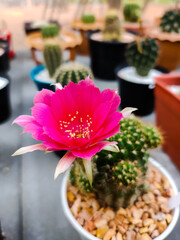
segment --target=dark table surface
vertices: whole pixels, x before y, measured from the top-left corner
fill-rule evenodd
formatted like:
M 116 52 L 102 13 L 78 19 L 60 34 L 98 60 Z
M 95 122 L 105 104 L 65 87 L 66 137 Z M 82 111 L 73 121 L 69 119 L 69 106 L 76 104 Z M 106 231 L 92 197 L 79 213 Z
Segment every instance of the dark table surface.
M 10 119 L 0 125 L 0 220 L 4 231 L 8 240 L 59 240 L 80 239 L 76 232 L 67 221 L 62 210 L 60 199 L 60 191 L 62 175 L 55 181 L 53 179 L 54 171 L 59 159 L 59 157 L 53 153 L 45 154 L 42 152 L 38 151 L 15 157 L 11 157 L 12 153 L 21 147 L 33 144 L 34 142 L 28 133 L 21 135 L 22 129 L 16 125 L 11 125 L 12 121 L 18 116 L 22 114 L 30 114 L 30 109 L 33 104 L 33 98 L 36 93 L 36 88 L 29 76 L 30 70 L 35 66 L 28 51 L 17 52 L 16 58 L 11 63 L 11 69 L 8 74 L 11 78 L 11 89 L 10 93 L 12 112 Z M 180 189 L 180 175 L 177 169 L 166 154 L 160 150 L 152 152 L 152 156 L 156 159 L 168 169 L 170 173 L 174 178 Z M 180 240 L 180 223 L 179 221 L 174 230 L 167 239 L 170 240 Z M 109 87 L 113 89 L 117 87 L 115 82 L 112 83 L 95 81 L 101 89 Z M 154 116 L 152 115 L 144 118 L 145 121 L 153 121 Z M 88 58 L 78 58 L 82 62 L 89 63 Z

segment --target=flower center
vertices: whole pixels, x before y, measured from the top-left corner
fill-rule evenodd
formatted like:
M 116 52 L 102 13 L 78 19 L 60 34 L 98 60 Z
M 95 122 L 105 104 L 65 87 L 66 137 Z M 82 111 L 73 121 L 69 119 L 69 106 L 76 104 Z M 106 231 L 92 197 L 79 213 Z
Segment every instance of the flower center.
M 80 116 L 78 111 L 75 111 L 77 112 L 73 115 L 69 114 L 68 117 L 69 119 L 66 121 L 61 121 L 60 119 L 60 128 L 63 132 L 64 129 L 64 134 L 68 136 L 68 138 L 90 138 L 90 134 L 94 131 L 91 128 L 92 123 L 92 119 L 88 114 L 85 116 L 84 117 Z

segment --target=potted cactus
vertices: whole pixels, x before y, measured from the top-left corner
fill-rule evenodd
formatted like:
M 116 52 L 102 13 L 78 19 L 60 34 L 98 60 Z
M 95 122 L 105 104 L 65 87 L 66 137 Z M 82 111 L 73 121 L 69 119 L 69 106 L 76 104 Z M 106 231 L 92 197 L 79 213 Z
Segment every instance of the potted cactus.
M 96 20 L 95 16 L 92 14 L 82 14 L 81 19 L 81 21 L 85 24 L 93 24 Z
M 96 87 L 91 79 L 88 76 L 86 79 L 76 83 L 71 82 L 63 88 L 58 85 L 55 92 L 44 89 L 36 94 L 34 101 L 34 105 L 31 109 L 32 115 L 22 115 L 17 118 L 13 122 L 25 128 L 24 132 L 32 133 L 32 137 L 41 142 L 34 145 L 23 147 L 16 151 L 13 156 L 39 150 L 51 152 L 61 150 L 67 150 L 66 154 L 61 158 L 57 165 L 54 176 L 55 179 L 62 173 L 71 167 L 70 174 L 67 170 L 61 189 L 63 208 L 73 226 L 81 233 L 81 237 L 92 240 L 102 239 L 106 240 L 121 239 L 151 239 L 162 240 L 170 233 L 178 220 L 179 208 L 171 212 L 168 206 L 168 198 L 177 193 L 177 189 L 172 179 L 162 167 L 158 170 L 156 162 L 150 159 L 150 166 L 148 160 L 149 158 L 148 149 L 158 147 L 162 142 L 162 136 L 159 130 L 155 127 L 143 123 L 129 114 L 136 109 L 127 108 L 119 112 L 118 109 L 120 102 L 120 98 L 115 90 L 106 89 L 102 92 Z
M 72 23 L 72 27 L 74 30 L 79 31 L 80 34 L 82 38 L 82 42 L 81 45 L 79 45 L 77 50 L 79 54 L 84 55 L 89 55 L 89 49 L 87 36 L 86 36 L 88 32 L 93 32 L 99 30 L 101 30 L 103 26 L 103 20 L 99 19 L 97 19 L 95 15 L 92 13 L 83 13 L 80 18 L 75 19 Z
M 83 79 L 85 79 L 87 75 L 88 76 L 92 79 L 93 79 L 93 75 L 91 69 L 85 65 L 77 62 L 70 62 L 63 64 L 57 69 L 55 73 L 55 77 L 56 83 L 60 83 L 63 87 L 71 82 L 77 83 Z
M 56 70 L 61 64 L 63 60 L 62 57 L 62 50 L 58 43 L 56 43 L 56 37 L 59 33 L 59 27 L 56 25 L 51 25 L 49 26 L 43 27 L 41 32 L 44 40 L 43 52 L 43 56 L 45 65 L 40 65 L 34 68 L 31 72 L 31 77 L 34 81 L 39 91 L 43 88 L 46 88 L 55 91 L 55 87 L 51 84 L 55 83 L 54 75 Z
M 160 49 L 159 56 L 157 62 L 158 65 L 163 67 L 171 71 L 176 69 L 180 63 L 180 50 L 179 52 L 180 46 L 180 8 L 177 6 L 176 8 L 166 11 L 160 19 L 157 27 L 150 30 L 146 33 L 151 37 L 152 37 L 156 39 Z
M 154 160 L 149 157 L 148 149 L 158 147 L 162 142 L 162 135 L 156 127 L 144 123 L 140 120 L 134 117 L 128 117 L 120 121 L 120 127 L 121 133 L 115 135 L 107 140 L 116 141 L 120 150 L 119 152 L 109 152 L 103 150 L 95 155 L 92 160 L 93 181 L 91 186 L 88 180 L 82 161 L 79 159 L 75 161 L 70 171 L 65 176 L 61 188 L 62 203 L 65 214 L 69 221 L 78 232 L 82 239 L 96 240 L 101 239 L 108 239 L 112 240 L 117 239 L 133 240 L 150 239 L 164 240 L 168 235 L 171 228 L 174 223 L 166 219 L 178 219 L 178 208 L 177 211 L 177 217 L 172 216 L 168 208 L 164 209 L 167 203 L 168 195 L 158 196 L 153 193 L 157 191 L 157 182 L 162 183 L 164 177 L 168 183 L 167 177 L 162 166 L 159 168 L 163 169 L 163 173 L 159 171 L 158 166 Z M 162 206 L 162 198 L 166 204 Z M 173 189 L 177 195 L 177 188 Z M 160 187 L 160 191 L 166 191 Z
M 122 97 L 122 101 L 121 106 L 123 108 L 128 106 L 137 107 L 136 115 L 141 115 L 141 116 L 150 114 L 154 109 L 154 77 L 161 73 L 159 70 L 154 69 L 158 55 L 158 46 L 155 40 L 145 37 L 137 38 L 136 42 L 130 43 L 127 49 L 126 58 L 129 66 L 121 66 L 116 69 L 116 74 L 119 84 L 119 92 Z
M 138 22 L 138 21 L 141 17 L 141 7 L 136 3 L 128 3 L 124 5 L 123 12 L 124 20 L 127 22 Z
M 122 30 L 117 10 L 111 8 L 107 13 L 105 19 L 105 23 L 104 27 L 101 32 L 92 33 L 88 35 L 90 52 L 91 66 L 94 76 L 100 79 L 109 80 L 114 80 L 115 78 L 114 70 L 120 63 L 124 63 L 126 61 L 125 57 L 125 53 L 126 49 L 128 43 L 134 41 L 134 37 L 132 34 L 124 32 Z

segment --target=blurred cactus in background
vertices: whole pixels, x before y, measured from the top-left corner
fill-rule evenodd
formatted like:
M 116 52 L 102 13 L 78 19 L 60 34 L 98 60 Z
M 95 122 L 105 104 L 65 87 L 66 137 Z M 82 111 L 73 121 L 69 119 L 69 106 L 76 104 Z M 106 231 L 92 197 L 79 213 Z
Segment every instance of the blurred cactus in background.
M 77 62 L 70 62 L 62 65 L 58 68 L 55 74 L 55 78 L 57 83 L 60 83 L 63 87 L 69 83 L 71 81 L 75 83 L 77 83 L 81 80 L 86 78 L 88 75 L 92 80 L 93 76 L 91 69 L 85 65 L 81 64 Z
M 138 22 L 139 18 L 140 20 L 141 14 L 141 8 L 138 4 L 134 3 L 128 3 L 124 5 L 123 12 L 124 17 L 125 21 L 130 22 Z
M 94 23 L 95 21 L 96 20 L 94 15 L 92 14 L 83 14 L 81 17 L 81 21 L 84 23 Z
M 121 27 L 119 18 L 118 13 L 116 9 L 110 9 L 107 13 L 105 17 L 105 25 L 103 30 L 102 31 L 104 38 L 105 41 L 120 41 L 121 39 Z
M 58 44 L 49 43 L 44 45 L 43 54 L 44 59 L 46 68 L 47 68 L 50 77 L 54 77 L 53 76 L 57 68 L 61 65 L 62 61 L 62 51 L 59 45 L 60 44 Z
M 58 25 L 54 24 L 52 24 L 42 27 L 41 32 L 43 38 L 51 38 L 55 37 L 59 35 L 60 29 Z
M 126 53 L 126 57 L 127 61 L 130 66 L 134 66 L 136 69 L 137 74 L 141 76 L 147 76 L 150 70 L 155 66 L 158 55 L 158 51 L 159 49 L 155 39 L 145 38 L 137 38 L 137 41 L 130 43 L 127 49 Z
M 180 9 L 173 9 L 175 10 L 170 10 L 164 13 L 164 14 L 161 19 L 160 26 L 160 27 L 162 31 L 163 32 L 176 33 L 180 33 Z

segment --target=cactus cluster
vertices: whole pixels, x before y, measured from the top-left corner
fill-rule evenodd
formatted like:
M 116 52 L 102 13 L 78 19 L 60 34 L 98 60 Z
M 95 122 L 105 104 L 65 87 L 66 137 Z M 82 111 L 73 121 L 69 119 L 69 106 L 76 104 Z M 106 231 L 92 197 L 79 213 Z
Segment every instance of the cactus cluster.
M 125 21 L 130 22 L 138 22 L 139 18 L 140 20 L 141 14 L 141 8 L 138 4 L 134 3 L 129 3 L 125 5 L 123 9 L 123 13 Z
M 60 29 L 58 25 L 56 24 L 52 24 L 42 27 L 41 32 L 42 37 L 45 38 L 51 38 L 55 37 L 59 35 Z
M 49 76 L 52 78 L 56 70 L 60 65 L 62 62 L 62 51 L 59 45 L 60 44 L 55 44 L 51 43 L 44 45 L 43 54 L 45 65 L 49 73 Z
M 96 20 L 94 15 L 92 14 L 83 14 L 81 17 L 81 21 L 84 23 L 88 24 L 89 23 L 94 23 L 95 21 Z
M 164 13 L 164 14 L 161 19 L 160 26 L 160 27 L 162 31 L 163 32 L 176 33 L 180 33 L 180 9 L 173 9 L 175 10 L 170 10 Z
M 71 170 L 70 179 L 71 183 L 78 188 L 83 193 L 88 193 L 92 192 L 96 193 L 97 197 L 102 204 L 110 206 L 116 209 L 120 207 L 125 207 L 133 203 L 144 192 L 148 189 L 145 179 L 148 166 L 148 157 L 149 159 L 148 149 L 158 147 L 162 142 L 162 136 L 159 130 L 155 127 L 144 123 L 140 120 L 134 117 L 131 117 L 120 120 L 120 129 L 121 133 L 115 135 L 108 140 L 117 142 L 120 152 L 110 152 L 103 150 L 94 156 L 92 161 L 93 179 L 92 187 L 86 176 L 84 167 L 81 160 L 75 161 Z
M 105 17 L 105 25 L 103 30 L 102 31 L 104 38 L 105 41 L 120 41 L 121 39 L 121 27 L 119 18 L 118 13 L 116 9 L 110 9 L 107 13 Z
M 93 76 L 93 75 L 90 68 L 85 65 L 81 64 L 77 62 L 68 62 L 70 63 L 65 63 L 60 66 L 56 71 L 55 75 L 55 79 L 57 83 L 61 83 L 61 84 L 63 87 L 69 83 L 71 81 L 75 83 L 77 83 L 81 80 L 86 78 L 88 75 L 92 80 Z
M 147 76 L 150 70 L 155 66 L 158 55 L 158 46 L 155 40 L 155 39 L 146 38 L 144 39 L 139 39 L 135 42 L 130 43 L 128 46 L 126 53 L 126 57 L 127 61 L 130 66 L 134 66 L 138 75 L 143 76 Z

